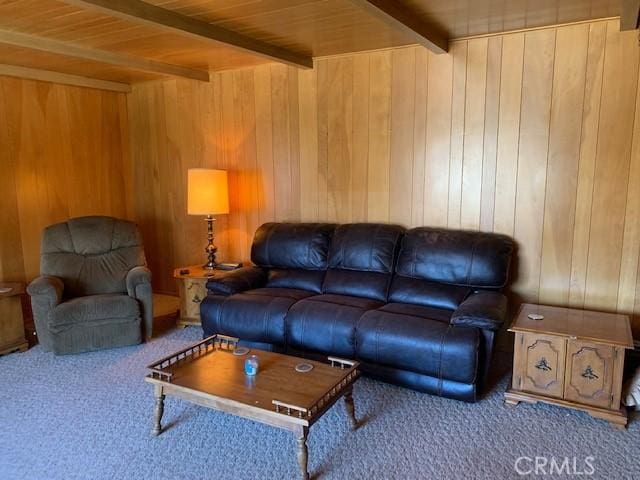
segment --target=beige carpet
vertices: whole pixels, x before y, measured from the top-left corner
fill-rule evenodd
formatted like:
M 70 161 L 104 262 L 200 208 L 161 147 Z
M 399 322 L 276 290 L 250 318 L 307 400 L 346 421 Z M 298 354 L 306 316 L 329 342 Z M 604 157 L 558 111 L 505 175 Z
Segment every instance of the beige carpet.
M 169 428 L 157 438 L 150 437 L 153 404 L 152 387 L 143 381 L 146 364 L 200 338 L 200 329 L 174 330 L 146 345 L 58 358 L 37 347 L 25 353 L 0 357 L 0 479 L 279 479 L 298 478 L 294 438 L 286 432 L 168 398 L 164 419 Z M 589 478 L 613 479 L 640 478 L 640 421 L 632 421 L 627 431 L 617 431 L 605 423 L 578 412 L 542 405 L 520 405 L 512 409 L 503 405 L 502 394 L 506 386 L 509 358 L 502 356 L 500 381 L 488 397 L 473 405 L 440 398 L 365 379 L 358 382 L 355 389 L 356 411 L 365 422 L 357 432 L 351 432 L 341 404 L 336 406 L 310 430 L 310 470 L 317 479 L 392 479 L 523 478 L 516 470 L 516 461 L 521 472 L 533 471 L 536 456 L 546 459 L 546 475 L 529 475 L 524 478 L 576 478 L 566 471 L 588 473 L 591 462 L 594 472 Z M 552 457 L 564 473 L 549 475 Z

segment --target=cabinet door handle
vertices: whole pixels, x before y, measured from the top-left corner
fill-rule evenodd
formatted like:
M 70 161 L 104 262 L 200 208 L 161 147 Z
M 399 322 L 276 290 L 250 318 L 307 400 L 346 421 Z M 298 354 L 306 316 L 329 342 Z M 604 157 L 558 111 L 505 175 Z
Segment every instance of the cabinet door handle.
M 553 369 L 549 365 L 545 357 L 543 357 L 535 364 L 535 368 L 545 371 L 550 371 Z
M 598 379 L 600 377 L 593 371 L 592 366 L 588 365 L 585 370 L 581 375 L 581 376 L 590 380 Z

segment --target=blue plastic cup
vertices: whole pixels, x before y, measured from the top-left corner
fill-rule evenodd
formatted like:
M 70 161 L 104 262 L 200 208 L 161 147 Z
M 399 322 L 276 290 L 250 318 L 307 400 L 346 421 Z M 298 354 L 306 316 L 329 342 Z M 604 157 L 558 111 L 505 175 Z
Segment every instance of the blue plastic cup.
M 258 373 L 259 365 L 259 361 L 257 356 L 256 355 L 252 355 L 246 359 L 244 364 L 245 374 L 249 376 L 254 376 Z

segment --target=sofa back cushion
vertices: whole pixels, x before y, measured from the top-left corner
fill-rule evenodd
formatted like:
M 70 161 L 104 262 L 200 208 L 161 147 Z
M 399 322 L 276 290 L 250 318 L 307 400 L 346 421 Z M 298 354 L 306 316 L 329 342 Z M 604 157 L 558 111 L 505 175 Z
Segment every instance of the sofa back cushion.
M 317 223 L 267 223 L 258 228 L 255 234 L 251 252 L 251 256 L 253 263 L 269 271 L 267 287 L 295 288 L 308 290 L 320 293 L 328 263 L 329 248 L 335 228 L 335 224 Z
M 41 247 L 41 274 L 59 277 L 65 282 L 64 294 L 66 298 L 88 295 L 126 293 L 126 275 L 132 268 L 146 264 L 141 235 L 135 223 L 110 217 L 100 216 L 89 216 L 76 218 L 46 227 L 43 232 Z
M 375 224 L 347 224 L 338 226 L 335 231 L 328 261 L 329 266 L 322 289 L 325 293 L 349 295 L 369 298 L 386 302 L 390 279 L 392 274 L 401 237 L 404 231 L 402 227 L 393 225 Z
M 427 227 L 410 229 L 403 238 L 390 292 L 390 301 L 398 301 L 402 298 L 404 302 L 436 307 L 454 309 L 473 289 L 500 289 L 506 285 L 514 246 L 513 240 L 503 235 L 479 232 L 458 231 Z

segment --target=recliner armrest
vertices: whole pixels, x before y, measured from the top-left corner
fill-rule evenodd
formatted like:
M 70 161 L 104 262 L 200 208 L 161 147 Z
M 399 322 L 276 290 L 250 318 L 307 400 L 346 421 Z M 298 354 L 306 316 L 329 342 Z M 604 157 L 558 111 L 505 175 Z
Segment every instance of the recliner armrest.
M 256 267 L 245 267 L 233 271 L 227 272 L 208 281 L 207 288 L 209 293 L 228 296 L 248 290 L 262 287 L 266 284 L 267 278 L 267 274 L 262 268 Z
M 137 297 L 136 289 L 141 285 L 147 284 L 151 284 L 151 271 L 146 267 L 142 266 L 138 266 L 133 268 L 127 273 L 126 278 L 126 286 L 128 295 L 134 298 L 138 298 Z
M 459 305 L 452 315 L 450 323 L 453 325 L 468 326 L 472 326 L 493 331 L 498 331 L 506 319 L 507 311 L 507 299 L 505 295 L 499 292 L 494 292 L 482 291 L 471 295 Z
M 36 278 L 28 285 L 27 290 L 28 294 L 33 297 L 39 297 L 46 298 L 49 302 L 50 307 L 53 307 L 57 305 L 61 302 L 64 289 L 64 283 L 60 278 L 52 276 L 41 276 Z
M 126 278 L 126 282 L 127 294 L 138 301 L 140 306 L 140 311 L 144 326 L 144 334 L 147 340 L 152 337 L 153 329 L 153 297 L 151 281 L 152 277 L 150 269 L 145 266 L 137 266 L 128 271 Z

